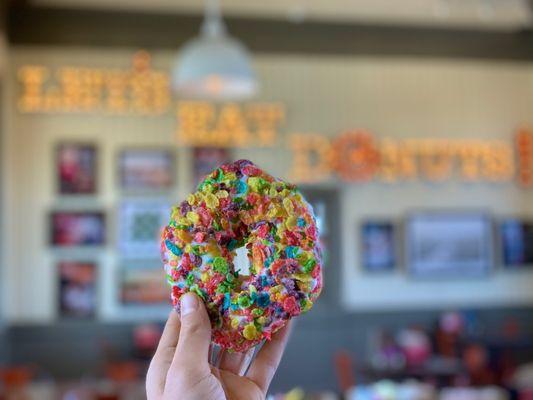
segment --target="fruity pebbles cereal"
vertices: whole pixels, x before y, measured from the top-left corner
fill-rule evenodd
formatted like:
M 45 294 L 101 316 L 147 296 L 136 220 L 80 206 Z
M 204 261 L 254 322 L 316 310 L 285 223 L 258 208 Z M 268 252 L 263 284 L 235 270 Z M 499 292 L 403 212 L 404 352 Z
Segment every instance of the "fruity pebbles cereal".
M 186 200 L 172 209 L 170 221 L 163 232 L 161 247 L 167 277 L 172 289 L 171 295 L 174 306 L 179 313 L 180 296 L 192 290 L 205 301 L 213 329 L 213 341 L 223 348 L 240 352 L 267 340 L 293 317 L 309 310 L 319 295 L 322 287 L 321 260 L 316 221 L 311 207 L 293 185 L 272 177 L 248 160 L 241 160 L 222 165 L 206 177 Z M 244 246 L 247 250 L 251 275 L 240 275 L 233 262 L 237 249 Z

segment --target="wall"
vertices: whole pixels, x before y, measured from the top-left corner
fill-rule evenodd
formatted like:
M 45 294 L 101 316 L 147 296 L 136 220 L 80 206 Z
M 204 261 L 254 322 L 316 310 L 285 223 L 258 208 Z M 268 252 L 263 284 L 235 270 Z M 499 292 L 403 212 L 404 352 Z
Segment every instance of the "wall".
M 8 48 L 6 37 L 6 25 L 5 10 L 6 6 L 2 3 L 0 6 L 0 210 L 2 209 L 4 194 L 4 189 L 2 177 L 3 167 L 3 159 L 2 155 L 3 151 L 3 142 L 5 130 L 5 119 L 4 115 L 7 110 L 4 106 L 6 103 L 4 98 L 5 90 L 4 91 L 6 76 L 5 69 L 7 68 Z M 2 312 L 2 301 L 4 290 L 0 286 L 0 361 L 7 358 L 8 348 L 5 344 L 5 325 L 4 316 Z M 3 242 L 4 234 L 3 229 L 0 232 L 0 280 L 4 281 L 3 277 L 5 264 L 3 257 L 4 251 Z M 4 226 L 3 214 L 0 214 L 0 227 Z
M 366 127 L 379 135 L 397 138 L 410 137 L 453 137 L 496 138 L 510 141 L 517 125 L 530 122 L 533 102 L 533 66 L 528 63 L 518 63 L 372 58 L 263 55 L 257 58 L 256 66 L 263 86 L 261 100 L 283 102 L 289 115 L 285 132 L 317 132 L 334 136 L 347 128 Z M 113 220 L 121 194 L 114 188 L 117 150 L 130 145 L 172 145 L 175 120 L 172 113 L 160 118 L 116 117 L 97 115 L 21 115 L 16 110 L 15 100 L 18 94 L 15 72 L 19 65 L 38 63 L 50 66 L 76 65 L 129 68 L 132 51 L 76 48 L 32 48 L 18 47 L 13 50 L 12 73 L 9 81 L 8 128 L 4 153 L 6 200 L 4 205 L 7 267 L 4 286 L 4 312 L 12 323 L 53 321 L 55 317 L 55 299 L 54 260 L 61 256 L 47 248 L 46 212 L 66 204 L 67 200 L 58 198 L 54 192 L 53 151 L 55 144 L 64 140 L 88 140 L 98 144 L 101 158 L 98 196 L 94 199 L 81 198 L 68 202 L 70 207 L 102 208 L 110 215 L 111 238 L 116 237 Z M 408 210 L 419 208 L 479 208 L 491 210 L 497 215 L 532 216 L 532 191 L 519 189 L 512 183 L 497 185 L 450 182 L 436 186 L 423 183 L 347 185 L 333 184 L 340 191 L 342 223 L 342 263 L 337 266 L 342 272 L 341 302 L 347 311 L 364 311 L 373 310 L 533 304 L 533 271 L 515 272 L 495 271 L 489 278 L 469 281 L 431 282 L 415 282 L 399 271 L 391 275 L 371 276 L 363 275 L 358 267 L 358 224 L 364 217 L 375 216 L 400 220 Z M 99 315 L 104 320 L 129 319 L 134 317 L 118 307 L 114 290 L 118 260 L 113 241 L 99 255 L 101 277 Z M 274 174 L 285 177 L 292 158 L 288 151 L 245 150 L 235 155 L 250 158 L 265 166 Z M 171 196 L 176 199 L 184 197 L 189 189 L 189 155 L 187 149 L 177 149 L 178 186 Z M 156 68 L 169 68 L 174 53 L 152 52 Z M 137 315 L 138 319 L 164 316 L 146 311 Z

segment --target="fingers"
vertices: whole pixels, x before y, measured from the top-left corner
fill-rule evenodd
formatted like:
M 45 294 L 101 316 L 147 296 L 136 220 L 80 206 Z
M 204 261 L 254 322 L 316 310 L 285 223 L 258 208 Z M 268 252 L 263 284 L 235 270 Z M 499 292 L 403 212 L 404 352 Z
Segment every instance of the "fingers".
M 266 393 L 280 362 L 290 334 L 292 324 L 290 321 L 286 326 L 274 334 L 271 341 L 267 341 L 260 350 L 256 358 L 252 364 L 247 375 L 249 379 L 256 383 L 263 393 Z
M 193 375 L 202 374 L 208 374 L 210 370 L 208 360 L 208 356 L 211 339 L 211 328 L 209 318 L 203 302 L 195 293 L 187 293 L 181 299 L 181 326 L 180 335 L 175 354 L 169 372 L 174 369 L 188 372 Z
M 155 354 L 151 362 L 147 373 L 146 386 L 148 399 L 152 399 L 159 398 L 162 394 L 164 390 L 165 381 L 168 370 L 173 359 L 179 335 L 180 327 L 179 315 L 173 310 L 170 314 L 163 332 Z
M 178 313 L 172 310 L 166 323 L 159 343 L 156 351 L 155 356 L 162 357 L 166 358 L 168 356 L 169 348 L 172 352 L 172 356 L 170 358 L 171 362 L 174 354 L 175 349 L 178 342 L 180 329 L 180 321 Z
M 244 375 L 249 366 L 254 354 L 254 348 L 252 348 L 247 351 L 243 353 L 233 352 L 224 351 L 221 357 L 220 362 L 219 368 L 223 370 L 227 371 L 240 376 Z

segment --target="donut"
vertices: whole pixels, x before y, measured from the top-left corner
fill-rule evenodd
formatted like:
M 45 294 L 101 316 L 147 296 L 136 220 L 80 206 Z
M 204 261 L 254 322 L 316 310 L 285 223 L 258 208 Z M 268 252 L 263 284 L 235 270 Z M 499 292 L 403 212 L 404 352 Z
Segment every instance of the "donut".
M 186 200 L 172 208 L 169 224 L 163 229 L 161 245 L 162 258 L 171 292 L 172 304 L 179 313 L 180 296 L 188 292 L 195 292 L 205 302 L 212 326 L 212 341 L 224 349 L 239 352 L 245 351 L 265 340 L 270 340 L 273 334 L 287 324 L 290 319 L 309 310 L 317 299 L 322 289 L 322 265 L 316 220 L 311 207 L 294 185 L 272 177 L 248 160 L 239 160 L 232 163 L 223 164 L 206 177 Z M 233 262 L 237 249 L 246 247 L 249 263 L 249 275 L 240 274 Z

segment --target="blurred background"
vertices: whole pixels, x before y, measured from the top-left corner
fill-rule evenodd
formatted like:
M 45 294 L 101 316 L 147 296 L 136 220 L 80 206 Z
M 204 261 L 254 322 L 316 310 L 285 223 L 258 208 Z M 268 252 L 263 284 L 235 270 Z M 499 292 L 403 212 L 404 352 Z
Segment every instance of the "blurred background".
M 300 317 L 270 393 L 277 399 L 424 400 L 533 400 L 533 2 L 526 0 L 275 0 L 269 1 L 217 0 L 3 0 L 0 4 L 0 218 L 0 399 L 142 399 L 145 372 L 169 311 L 168 290 L 159 255 L 158 235 L 172 205 L 186 197 L 204 175 L 224 161 L 248 158 L 272 174 L 297 183 L 315 209 L 325 255 L 325 291 L 311 312 Z

